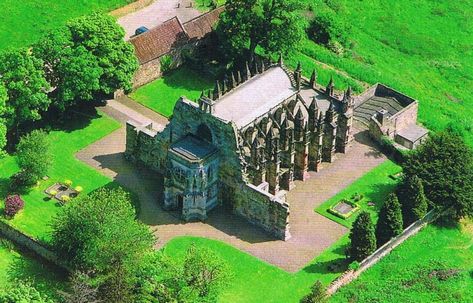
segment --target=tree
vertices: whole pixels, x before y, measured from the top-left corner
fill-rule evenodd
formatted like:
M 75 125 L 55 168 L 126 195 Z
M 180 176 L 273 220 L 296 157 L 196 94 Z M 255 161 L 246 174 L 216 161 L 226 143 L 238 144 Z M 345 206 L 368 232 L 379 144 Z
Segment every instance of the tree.
M 473 152 L 464 142 L 460 136 L 450 131 L 432 135 L 413 153 L 409 156 L 403 164 L 404 172 L 407 178 L 416 175 L 421 179 L 427 199 L 438 209 L 442 209 L 450 208 L 450 215 L 453 219 L 457 220 L 464 217 L 473 215 Z
M 428 207 L 427 199 L 426 199 L 422 182 L 415 174 L 411 176 L 405 176 L 402 181 L 398 189 L 397 194 L 398 198 L 400 202 L 402 211 L 404 227 L 406 227 L 418 220 L 423 218 L 426 215 Z
M 161 251 L 148 254 L 139 268 L 137 278 L 136 295 L 135 300 L 142 303 L 155 302 L 216 302 L 218 293 L 228 282 L 231 276 L 227 265 L 220 257 L 210 250 L 206 248 L 202 248 L 192 245 L 188 249 L 183 262 L 177 260 L 166 255 L 166 253 Z
M 30 133 L 23 136 L 17 146 L 17 162 L 20 168 L 20 173 L 15 176 L 21 179 L 20 185 L 31 185 L 36 183 L 40 179 L 47 174 L 48 169 L 52 162 L 49 149 L 50 145 L 47 135 L 43 130 L 34 130 Z
M 134 272 L 145 255 L 152 250 L 155 240 L 147 226 L 136 220 L 136 214 L 131 202 L 130 195 L 121 189 L 108 189 L 102 188 L 86 196 L 82 197 L 74 203 L 67 204 L 53 222 L 52 243 L 59 256 L 74 270 L 88 271 L 94 274 L 93 278 L 98 280 L 100 298 L 107 302 L 127 302 L 134 280 Z
M 62 111 L 79 100 L 91 100 L 96 92 L 100 89 L 100 81 L 103 71 L 99 66 L 98 58 L 88 51 L 81 45 L 74 46 L 70 32 L 67 28 L 62 30 L 51 32 L 33 47 L 34 52 L 36 56 L 44 61 L 44 65 L 46 77 L 49 82 L 54 89 L 50 94 L 53 100 L 53 104 Z
M 398 235 L 402 232 L 403 228 L 403 222 L 402 218 L 401 207 L 397 197 L 394 193 L 388 194 L 388 196 L 379 213 L 379 217 L 377 222 L 375 231 L 378 248 L 387 242 L 392 238 Z
M 25 303 L 54 303 L 48 297 L 40 292 L 33 286 L 31 282 L 27 281 L 23 281 L 17 280 L 15 287 L 8 288 L 4 292 L 0 293 L 0 303 L 20 303 L 18 302 Z
M 251 57 L 254 57 L 257 47 L 261 47 L 266 53 L 277 53 L 281 52 L 286 53 L 297 46 L 304 36 L 304 20 L 300 13 L 302 6 L 301 1 L 295 0 L 227 0 L 225 10 L 222 14 L 217 28 L 217 32 L 222 42 L 226 53 L 230 53 L 232 57 L 235 57 L 248 49 Z
M 67 26 L 71 34 L 71 38 L 74 46 L 77 47 L 81 46 L 95 57 L 98 61 L 98 66 L 102 69 L 102 73 L 100 77 L 100 91 L 107 94 L 113 93 L 116 90 L 122 88 L 126 90 L 130 90 L 132 85 L 132 80 L 135 72 L 138 68 L 138 62 L 133 49 L 132 45 L 124 40 L 125 33 L 122 27 L 118 25 L 113 17 L 106 14 L 95 13 L 87 16 L 77 18 L 69 22 Z M 95 69 L 95 66 L 88 67 Z
M 45 78 L 43 67 L 43 61 L 33 56 L 28 49 L 20 49 L 5 52 L 0 54 L 0 80 L 6 90 L 7 97 L 6 102 L 5 115 L 8 128 L 18 131 L 19 125 L 25 122 L 39 120 L 41 111 L 47 110 L 50 103 L 47 93 L 50 87 Z
M 326 302 L 327 295 L 325 287 L 323 285 L 320 280 L 317 280 L 311 288 L 311 292 L 309 294 L 302 298 L 301 303 L 321 303 Z
M 372 222 L 370 214 L 366 211 L 362 211 L 358 216 L 353 224 L 349 237 L 351 242 L 348 251 L 349 256 L 352 260 L 361 261 L 373 253 L 376 249 L 376 240 L 374 226 Z

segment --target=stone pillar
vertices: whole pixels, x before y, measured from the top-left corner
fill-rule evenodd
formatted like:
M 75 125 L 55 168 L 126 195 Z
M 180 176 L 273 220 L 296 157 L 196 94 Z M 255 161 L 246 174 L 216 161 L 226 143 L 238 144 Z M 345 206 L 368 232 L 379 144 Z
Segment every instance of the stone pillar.
M 306 124 L 304 129 L 303 136 L 302 140 L 295 143 L 295 178 L 303 181 L 307 179 L 308 175 L 307 173 L 308 169 L 308 152 L 309 146 L 308 129 Z

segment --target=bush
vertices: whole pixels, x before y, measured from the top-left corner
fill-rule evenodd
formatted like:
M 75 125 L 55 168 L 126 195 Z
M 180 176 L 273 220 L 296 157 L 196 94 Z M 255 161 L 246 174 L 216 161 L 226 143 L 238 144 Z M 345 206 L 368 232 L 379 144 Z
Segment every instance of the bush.
M 6 198 L 5 203 L 5 208 L 4 212 L 7 217 L 12 218 L 24 207 L 24 202 L 19 195 L 11 195 Z
M 83 191 L 83 187 L 79 186 L 77 186 L 74 188 L 76 192 L 77 191 L 79 193 L 81 193 Z
M 360 263 L 358 261 L 354 261 L 350 263 L 348 268 L 351 270 L 355 271 L 359 269 L 360 267 Z
M 311 288 L 311 292 L 300 300 L 301 303 L 319 303 L 326 302 L 327 298 L 327 295 L 326 290 L 321 281 L 317 280 Z
M 62 195 L 61 197 L 61 201 L 65 203 L 69 202 L 71 199 L 68 195 Z
M 173 59 L 171 55 L 165 55 L 160 58 L 161 72 L 164 74 L 171 70 L 172 65 L 173 61 Z
M 350 37 L 351 27 L 348 23 L 343 21 L 337 14 L 330 10 L 322 10 L 317 12 L 308 29 L 308 36 L 315 42 L 325 46 L 336 53 L 339 54 L 343 53 L 344 49 L 349 47 L 350 42 L 349 37 Z
M 41 130 L 35 130 L 28 134 L 23 136 L 17 146 L 17 161 L 21 171 L 15 177 L 17 185 L 33 185 L 46 174 L 48 169 L 52 162 L 50 153 L 49 152 L 49 144 L 46 133 Z
M 15 245 L 9 240 L 4 238 L 0 238 L 0 247 L 2 247 L 10 251 L 13 251 L 15 247 Z
M 31 282 L 26 281 L 16 281 L 16 287 L 8 288 L 4 293 L 0 294 L 0 303 L 53 303 L 53 301 L 49 299 L 46 295 L 41 294 L 38 290 L 34 288 Z
M 69 187 L 71 186 L 73 182 L 71 180 L 67 179 L 64 181 L 64 184 Z

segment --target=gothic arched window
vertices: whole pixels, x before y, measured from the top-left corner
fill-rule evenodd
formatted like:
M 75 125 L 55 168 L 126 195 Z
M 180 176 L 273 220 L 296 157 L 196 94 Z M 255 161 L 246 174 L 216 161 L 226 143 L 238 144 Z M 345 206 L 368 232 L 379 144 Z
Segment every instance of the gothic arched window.
M 212 143 L 212 134 L 210 129 L 207 125 L 203 124 L 200 124 L 197 130 L 197 135 L 199 138 L 204 140 L 210 143 Z

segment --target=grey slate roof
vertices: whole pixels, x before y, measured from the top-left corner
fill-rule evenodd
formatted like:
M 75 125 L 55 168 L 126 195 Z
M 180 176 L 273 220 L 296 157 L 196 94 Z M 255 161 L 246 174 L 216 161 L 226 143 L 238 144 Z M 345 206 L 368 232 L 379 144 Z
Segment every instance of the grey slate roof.
M 281 67 L 275 66 L 261 74 L 259 74 L 218 99 L 214 107 L 214 111 L 213 115 L 221 119 L 234 122 L 238 128 L 242 128 L 257 118 L 263 115 L 282 102 L 296 93 L 296 89 L 292 86 L 290 78 Z
M 170 150 L 175 154 L 191 162 L 198 162 L 214 154 L 217 150 L 214 146 L 191 135 L 189 135 L 171 145 Z
M 411 124 L 397 132 L 397 135 L 413 143 L 417 141 L 423 137 L 428 133 L 428 130 L 420 126 L 415 124 Z

